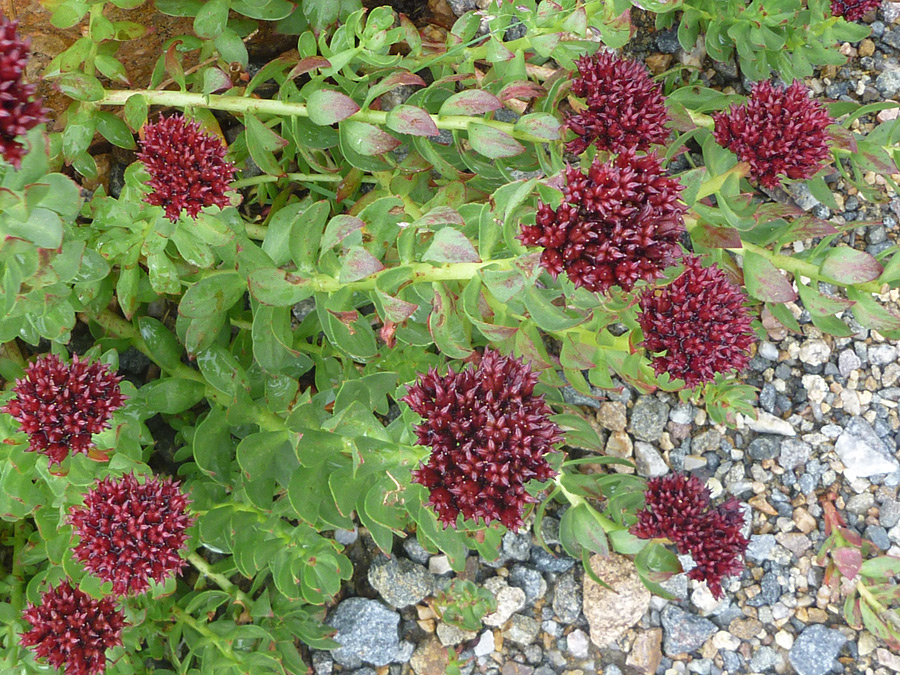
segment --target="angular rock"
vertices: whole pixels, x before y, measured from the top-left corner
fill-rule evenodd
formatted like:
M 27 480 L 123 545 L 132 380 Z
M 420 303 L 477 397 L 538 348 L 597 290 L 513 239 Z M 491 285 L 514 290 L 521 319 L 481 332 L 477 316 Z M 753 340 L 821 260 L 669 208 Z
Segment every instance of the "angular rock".
M 678 655 L 692 652 L 700 648 L 717 630 L 716 625 L 704 618 L 687 612 L 677 606 L 670 604 L 663 609 L 661 616 L 661 620 L 664 631 L 663 650 L 666 656 L 673 658 Z
M 900 463 L 891 455 L 887 446 L 878 436 L 868 422 L 861 417 L 853 417 L 835 443 L 835 450 L 845 467 L 844 475 L 849 480 L 881 474 L 892 473 L 900 468 Z
M 342 646 L 330 651 L 333 659 L 338 663 L 348 668 L 359 668 L 363 662 L 377 666 L 383 666 L 391 662 L 399 647 L 398 626 L 401 616 L 377 601 L 358 597 L 343 599 L 326 622 L 338 631 L 332 638 Z
M 434 578 L 423 566 L 403 558 L 390 558 L 378 557 L 370 566 L 368 572 L 368 580 L 371 585 L 390 606 L 401 608 L 417 603 L 434 592 Z
M 650 443 L 639 441 L 635 443 L 634 450 L 635 461 L 638 475 L 645 477 L 655 477 L 664 475 L 669 472 L 669 468 L 662 456 Z
M 603 427 L 611 431 L 624 431 L 627 423 L 626 412 L 626 407 L 622 402 L 616 401 L 606 401 L 601 403 L 598 411 L 596 415 L 597 422 Z
M 789 422 L 764 411 L 758 411 L 758 415 L 756 421 L 744 415 L 744 423 L 749 429 L 758 433 L 766 433 L 792 437 L 796 436 L 796 432 Z
M 501 626 L 506 623 L 512 615 L 524 606 L 526 601 L 525 593 L 521 588 L 510 587 L 502 577 L 492 577 L 483 584 L 494 596 L 497 604 L 497 610 L 483 618 L 483 623 L 488 626 Z
M 560 576 L 555 587 L 552 603 L 552 607 L 556 615 L 562 623 L 570 624 L 576 622 L 582 610 L 582 594 L 574 575 L 574 570 Z
M 669 408 L 665 403 L 653 396 L 640 396 L 632 409 L 630 430 L 637 440 L 652 442 L 659 440 L 665 428 L 668 417 Z
M 831 671 L 835 664 L 835 660 L 847 639 L 840 631 L 827 628 L 819 623 L 806 627 L 795 642 L 789 653 L 789 661 L 799 675 L 825 675 Z
M 626 660 L 626 665 L 635 669 L 643 675 L 653 675 L 657 672 L 662 658 L 661 645 L 663 632 L 661 628 L 654 628 L 640 633 L 636 638 Z
M 463 629 L 451 624 L 446 623 L 442 621 L 438 623 L 436 633 L 442 645 L 447 646 L 454 646 L 463 642 L 471 640 L 477 636 L 476 632 Z
M 520 588 L 525 592 L 526 598 L 526 602 L 530 604 L 545 594 L 547 590 L 547 584 L 540 572 L 525 565 L 519 564 L 515 564 L 510 569 L 508 580 L 509 585 L 515 587 Z
M 411 667 L 417 675 L 432 675 L 435 673 L 444 673 L 449 662 L 448 652 L 436 637 L 432 637 L 427 640 L 419 644 L 409 661 Z
M 788 438 L 781 441 L 779 463 L 784 469 L 793 469 L 806 463 L 810 456 L 812 450 L 812 446 L 804 441 L 792 438 Z
M 591 641 L 598 647 L 603 648 L 620 637 L 626 630 L 639 621 L 650 604 L 651 594 L 641 582 L 635 570 L 634 565 L 629 559 L 611 552 L 607 557 L 594 554 L 590 560 L 591 567 L 597 576 L 612 587 L 611 591 L 593 581 L 588 574 L 584 576 L 583 589 L 583 612 L 589 624 Z
M 540 622 L 531 617 L 520 614 L 513 614 L 509 621 L 508 626 L 501 632 L 504 638 L 523 646 L 528 645 L 534 642 L 541 628 Z

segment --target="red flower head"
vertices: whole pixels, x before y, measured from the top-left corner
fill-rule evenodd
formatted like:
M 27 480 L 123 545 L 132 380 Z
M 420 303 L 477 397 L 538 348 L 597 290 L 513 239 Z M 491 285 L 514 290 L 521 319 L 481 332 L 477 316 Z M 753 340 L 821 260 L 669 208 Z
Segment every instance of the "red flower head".
M 31 100 L 36 90 L 36 85 L 26 83 L 21 79 L 26 65 L 29 49 L 29 40 L 19 40 L 16 33 L 18 21 L 10 21 L 0 14 L 0 155 L 15 168 L 19 168 L 24 152 L 23 144 L 15 139 L 46 120 L 46 112 L 42 105 L 42 99 Z
M 881 0 L 831 0 L 831 11 L 834 16 L 843 17 L 847 21 L 856 21 L 862 18 L 866 13 L 877 8 L 881 5 Z
M 525 483 L 532 479 L 543 481 L 555 475 L 544 456 L 562 437 L 559 427 L 548 418 L 552 412 L 542 397 L 532 394 L 539 376 L 520 359 L 514 359 L 487 349 L 477 367 L 441 376 L 433 368 L 412 387 L 403 399 L 424 421 L 415 428 L 419 445 L 431 447 L 432 453 L 427 463 L 413 472 L 413 479 L 430 490 L 430 502 L 444 526 L 454 526 L 459 512 L 468 520 L 500 521 L 512 531 L 522 526 L 523 504 L 535 501 L 525 490 Z
M 544 246 L 540 263 L 554 278 L 564 270 L 576 287 L 583 286 L 591 291 L 606 292 L 615 284 L 628 292 L 640 278 L 649 281 L 660 277 L 664 269 L 673 263 L 679 251 L 678 240 L 684 230 L 683 215 L 687 208 L 678 198 L 683 186 L 676 180 L 665 176 L 655 155 L 637 156 L 628 149 L 606 164 L 596 159 L 587 174 L 574 167 L 568 167 L 562 205 L 555 211 L 547 204 L 539 203 L 535 226 L 523 226 L 519 239 L 525 244 Z
M 699 257 L 687 256 L 683 259 L 685 271 L 670 284 L 658 289 L 648 289 L 641 295 L 638 319 L 644 334 L 644 348 L 653 355 L 653 365 L 657 375 L 666 372 L 673 378 L 680 378 L 690 387 L 713 380 L 716 373 L 744 370 L 749 361 L 748 347 L 756 340 L 751 328 L 751 319 L 744 305 L 745 298 L 716 265 L 704 268 Z
M 579 155 L 593 144 L 599 149 L 617 153 L 627 149 L 646 150 L 650 145 L 664 143 L 671 132 L 665 126 L 669 118 L 664 102 L 660 85 L 653 82 L 644 66 L 636 61 L 621 59 L 611 51 L 580 58 L 576 63 L 580 76 L 574 80 L 572 90 L 578 96 L 585 98 L 588 108 L 579 114 L 567 116 L 566 126 L 579 136 L 566 144 L 566 150 Z
M 126 623 L 123 615 L 115 606 L 115 599 L 107 597 L 99 601 L 64 581 L 56 588 L 43 592 L 40 605 L 29 604 L 23 614 L 23 618 L 31 624 L 33 628 L 21 635 L 21 645 L 32 648 L 38 658 L 46 658 L 49 664 L 57 668 L 65 668 L 65 675 L 96 675 L 104 672 L 106 665 L 105 650 L 122 644 L 121 632 Z
M 25 372 L 25 377 L 18 380 L 13 390 L 16 396 L 1 410 L 10 414 L 20 424 L 20 429 L 29 435 L 29 450 L 48 455 L 51 465 L 62 463 L 70 452 L 86 454 L 93 448 L 92 435 L 100 432 L 109 427 L 109 420 L 113 412 L 122 406 L 126 399 L 119 389 L 120 376 L 112 375 L 105 364 L 95 363 L 89 365 L 74 356 L 71 364 L 65 364 L 54 354 L 41 356 L 29 365 Z
M 696 565 L 688 574 L 690 578 L 706 582 L 714 597 L 719 598 L 723 595 L 721 582 L 724 577 L 740 574 L 743 568 L 742 558 L 749 541 L 740 533 L 745 521 L 739 504 L 733 497 L 716 507 L 711 507 L 709 492 L 697 478 L 676 474 L 649 479 L 645 496 L 645 509 L 637 513 L 638 521 L 630 530 L 632 534 L 642 539 L 663 538 L 670 540 L 681 554 L 690 554 Z
M 714 136 L 719 144 L 735 153 L 740 160 L 750 164 L 750 175 L 763 186 L 772 188 L 779 184 L 779 173 L 795 180 L 812 177 L 830 156 L 827 128 L 833 121 L 821 103 L 810 98 L 808 88 L 797 81 L 786 88 L 764 81 L 753 85 L 749 100 L 740 106 L 732 105 L 728 112 L 713 113 L 715 125 Z
M 102 580 L 112 582 L 114 595 L 139 594 L 149 589 L 149 578 L 161 584 L 167 577 L 179 573 L 186 564 L 179 552 L 186 542 L 186 530 L 194 521 L 187 511 L 189 500 L 171 478 L 161 480 L 153 475 L 141 484 L 132 473 L 115 479 L 107 477 L 99 481 L 85 497 L 84 506 L 71 508 L 69 519 L 81 541 L 74 550 L 75 557 L 82 562 L 87 570 Z
M 141 152 L 137 156 L 146 166 L 151 176 L 149 184 L 153 191 L 145 198 L 148 203 L 164 207 L 166 217 L 175 222 L 184 208 L 192 219 L 196 217 L 202 207 L 213 205 L 223 208 L 231 203 L 225 193 L 236 172 L 234 164 L 225 160 L 226 148 L 220 139 L 203 131 L 196 121 L 188 120 L 182 115 L 174 115 L 145 126 Z

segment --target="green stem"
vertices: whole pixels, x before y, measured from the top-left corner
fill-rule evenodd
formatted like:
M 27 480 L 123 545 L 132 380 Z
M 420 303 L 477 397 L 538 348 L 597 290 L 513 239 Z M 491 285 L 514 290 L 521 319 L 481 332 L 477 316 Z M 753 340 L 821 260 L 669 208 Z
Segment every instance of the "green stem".
M 239 189 L 265 183 L 276 182 L 283 179 L 287 179 L 295 181 L 322 182 L 331 182 L 338 183 L 344 180 L 342 176 L 335 174 L 315 174 L 293 173 L 288 173 L 281 176 L 270 175 L 264 174 L 252 177 L 234 181 L 230 185 L 230 189 Z
M 149 105 L 163 105 L 181 108 L 196 107 L 239 113 L 264 114 L 283 116 L 309 117 L 309 111 L 306 104 L 267 99 L 244 98 L 239 96 L 209 95 L 171 91 L 139 90 L 113 90 L 106 92 L 104 97 L 96 103 L 100 105 L 124 105 L 131 96 L 143 96 Z M 452 115 L 445 116 L 431 115 L 433 121 L 439 129 L 454 130 L 467 130 L 471 122 L 487 125 L 504 132 L 520 140 L 536 143 L 547 143 L 546 139 L 516 129 L 514 124 L 474 116 Z M 373 110 L 361 110 L 346 119 L 384 126 L 386 123 L 388 112 Z
M 230 645 L 222 642 L 221 638 L 205 624 L 200 622 L 177 605 L 174 605 L 171 612 L 177 617 L 179 622 L 189 627 L 198 633 L 212 641 L 220 652 L 234 663 L 240 665 L 241 662 L 237 659 Z
M 776 253 L 765 248 L 748 242 L 742 242 L 742 246 L 738 248 L 731 248 L 726 250 L 742 256 L 747 253 L 754 253 L 769 260 L 775 267 L 788 272 L 795 276 L 801 275 L 815 280 L 841 287 L 851 286 L 855 289 L 875 294 L 882 293 L 882 284 L 877 281 L 873 281 L 848 285 L 821 273 L 819 265 L 791 256 Z
M 248 610 L 252 603 L 252 599 L 226 577 L 222 574 L 213 571 L 208 562 L 197 553 L 193 552 L 187 556 L 187 560 L 203 575 L 212 580 L 224 591 L 235 597 L 235 602 L 242 604 Z
M 600 525 L 606 533 L 623 529 L 610 519 L 602 514 L 592 507 L 585 498 L 569 491 L 562 483 L 563 473 L 559 473 L 554 480 L 554 482 L 569 502 L 574 507 L 585 503 L 591 510 L 595 519 Z

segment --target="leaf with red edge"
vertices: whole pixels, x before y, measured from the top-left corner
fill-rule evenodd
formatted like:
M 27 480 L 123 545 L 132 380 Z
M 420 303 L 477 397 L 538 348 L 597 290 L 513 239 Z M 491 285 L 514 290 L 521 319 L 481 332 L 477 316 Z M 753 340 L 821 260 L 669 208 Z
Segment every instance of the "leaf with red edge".
M 413 227 L 433 227 L 437 225 L 457 225 L 461 227 L 465 225 L 465 221 L 456 209 L 446 206 L 436 206 L 429 211 L 413 223 Z
M 411 303 L 390 295 L 380 290 L 376 290 L 375 293 L 383 308 L 386 320 L 398 323 L 405 321 L 415 313 L 418 308 L 417 304 Z
M 397 106 L 387 113 L 386 125 L 390 130 L 416 136 L 436 136 L 440 133 L 432 117 L 423 109 L 406 104 Z
M 561 139 L 562 124 L 554 115 L 547 113 L 533 113 L 522 116 L 515 124 L 515 129 L 543 139 L 552 140 L 557 140 Z
M 510 135 L 494 127 L 484 124 L 471 122 L 468 126 L 468 133 L 469 141 L 473 149 L 490 159 L 494 159 L 514 156 L 524 152 L 524 147 Z
M 863 626 L 859 597 L 854 593 L 847 597 L 844 606 L 844 616 L 849 626 L 855 630 L 861 630 Z
M 746 252 L 743 257 L 743 267 L 745 283 L 748 293 L 755 298 L 769 302 L 778 303 L 783 303 L 795 300 L 797 296 L 790 283 L 773 264 L 760 255 L 752 252 Z
M 312 93 L 307 100 L 307 108 L 310 120 L 315 124 L 322 126 L 330 125 L 348 118 L 360 110 L 360 106 L 348 96 L 335 90 L 321 89 Z
M 334 217 L 328 222 L 320 243 L 320 250 L 324 252 L 332 248 L 341 242 L 354 232 L 363 228 L 365 224 L 361 219 L 345 214 L 341 214 Z
M 391 74 L 370 88 L 366 98 L 366 107 L 372 101 L 391 90 L 400 86 L 426 86 L 425 81 L 419 76 L 413 73 L 406 71 L 396 71 Z
M 472 353 L 470 328 L 462 319 L 462 312 L 456 310 L 456 296 L 449 292 L 443 284 L 433 283 L 434 294 L 433 308 L 428 320 L 428 327 L 436 345 L 441 353 L 451 358 L 465 358 Z
M 480 259 L 473 245 L 463 233 L 451 227 L 444 227 L 436 233 L 431 244 L 423 256 L 424 261 L 446 262 L 450 263 L 461 262 L 479 262 Z
M 868 282 L 876 279 L 881 275 L 883 268 L 873 256 L 863 251 L 859 251 L 846 246 L 841 246 L 830 250 L 821 267 L 822 274 L 832 278 L 844 284 L 852 284 Z
M 832 550 L 832 558 L 841 574 L 849 579 L 855 578 L 859 572 L 862 564 L 862 555 L 859 549 L 851 547 L 843 547 Z
M 312 56 L 301 59 L 288 74 L 288 79 L 292 79 L 316 69 L 330 68 L 331 64 L 326 58 L 319 56 Z
M 363 279 L 384 269 L 384 265 L 376 258 L 364 248 L 360 246 L 354 246 L 349 249 L 347 253 L 343 258 L 339 278 L 340 283 L 349 283 Z
M 691 229 L 690 235 L 693 242 L 697 245 L 709 248 L 740 248 L 742 244 L 739 233 L 732 228 L 718 227 L 705 222 L 699 222 L 696 226 Z
M 373 125 L 367 123 L 347 120 L 341 123 L 346 135 L 345 137 L 351 149 L 361 155 L 368 156 L 379 155 L 390 151 L 401 145 L 401 141 Z
M 535 83 L 527 81 L 514 81 L 504 86 L 498 93 L 498 98 L 502 101 L 506 101 L 512 99 L 520 99 L 525 100 L 542 97 L 547 93 L 545 88 Z
M 853 288 L 847 288 L 848 298 L 857 302 L 853 309 L 855 319 L 862 325 L 885 334 L 900 331 L 900 317 L 893 311 L 881 305 L 873 299 L 872 295 L 866 292 L 859 291 Z
M 502 103 L 498 98 L 486 91 L 477 89 L 471 89 L 454 94 L 444 101 L 439 111 L 440 116 L 459 115 L 479 115 L 496 110 L 502 107 Z
M 800 297 L 805 307 L 812 315 L 819 316 L 830 316 L 850 308 L 856 303 L 853 301 L 826 295 L 816 290 L 812 287 L 798 282 L 798 286 Z
M 860 569 L 860 573 L 864 576 L 871 578 L 883 577 L 888 578 L 896 576 L 900 576 L 900 557 L 890 556 L 886 555 L 867 560 L 863 563 Z

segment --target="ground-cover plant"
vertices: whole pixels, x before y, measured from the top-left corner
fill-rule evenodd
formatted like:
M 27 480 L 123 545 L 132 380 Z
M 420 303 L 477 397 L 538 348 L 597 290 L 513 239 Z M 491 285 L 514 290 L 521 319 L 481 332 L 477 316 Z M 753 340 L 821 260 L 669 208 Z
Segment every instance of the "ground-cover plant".
M 69 672 L 305 672 L 303 649 L 332 645 L 320 620 L 354 569 L 333 531 L 363 527 L 385 554 L 408 535 L 461 570 L 470 549 L 494 559 L 504 531 L 532 524 L 541 544 L 541 521 L 551 501 L 559 502 L 562 551 L 583 559 L 612 550 L 631 556 L 649 588 L 682 569 L 674 551 L 694 556 L 693 575 L 719 596 L 741 570 L 743 513 L 732 499 L 715 506 L 698 480 L 679 476 L 649 484 L 635 475 L 595 471 L 627 460 L 606 456 L 594 428 L 562 396 L 563 385 L 592 397 L 628 384 L 642 392 L 671 391 L 706 406 L 714 422 L 734 424 L 752 411 L 753 390 L 738 380 L 764 322 L 800 331 L 790 303 L 800 300 L 824 333 L 851 335 L 845 315 L 890 337 L 900 336 L 900 318 L 882 303 L 900 280 L 900 256 L 894 247 L 877 257 L 833 243 L 839 228 L 765 196 L 787 181 L 804 181 L 825 204 L 833 202 L 826 178 L 842 175 L 871 200 L 882 196 L 861 178 L 876 170 L 895 188 L 898 123 L 884 123 L 866 136 L 851 131 L 854 119 L 887 107 L 812 103 L 803 85 L 757 84 L 747 98 L 692 86 L 666 92 L 637 64 L 603 52 L 629 37 L 627 3 L 522 0 L 463 15 L 438 45 L 388 6 L 364 11 L 354 2 L 156 2 L 159 10 L 194 17 L 193 33 L 171 39 L 147 88 L 116 88 L 128 80 L 115 51 L 140 35 L 141 26 L 106 19 L 104 2 L 62 1 L 52 17 L 58 27 L 86 22 L 87 34 L 49 65 L 44 75 L 72 98 L 62 133 L 15 126 L 14 153 L 0 167 L 3 377 L 0 490 L 5 576 L 2 583 L 3 665 L 33 670 L 44 660 Z M 133 155 L 120 188 L 82 193 L 77 182 L 98 172 L 90 150 L 96 134 Z M 297 51 L 261 65 L 251 63 L 243 41 L 266 20 L 296 39 Z M 54 607 L 99 618 L 83 653 L 64 648 L 73 637 L 45 617 Z M 0 74 L 12 86 L 8 116 L 33 107 L 18 58 Z M 114 374 L 137 352 L 149 361 L 128 379 Z

